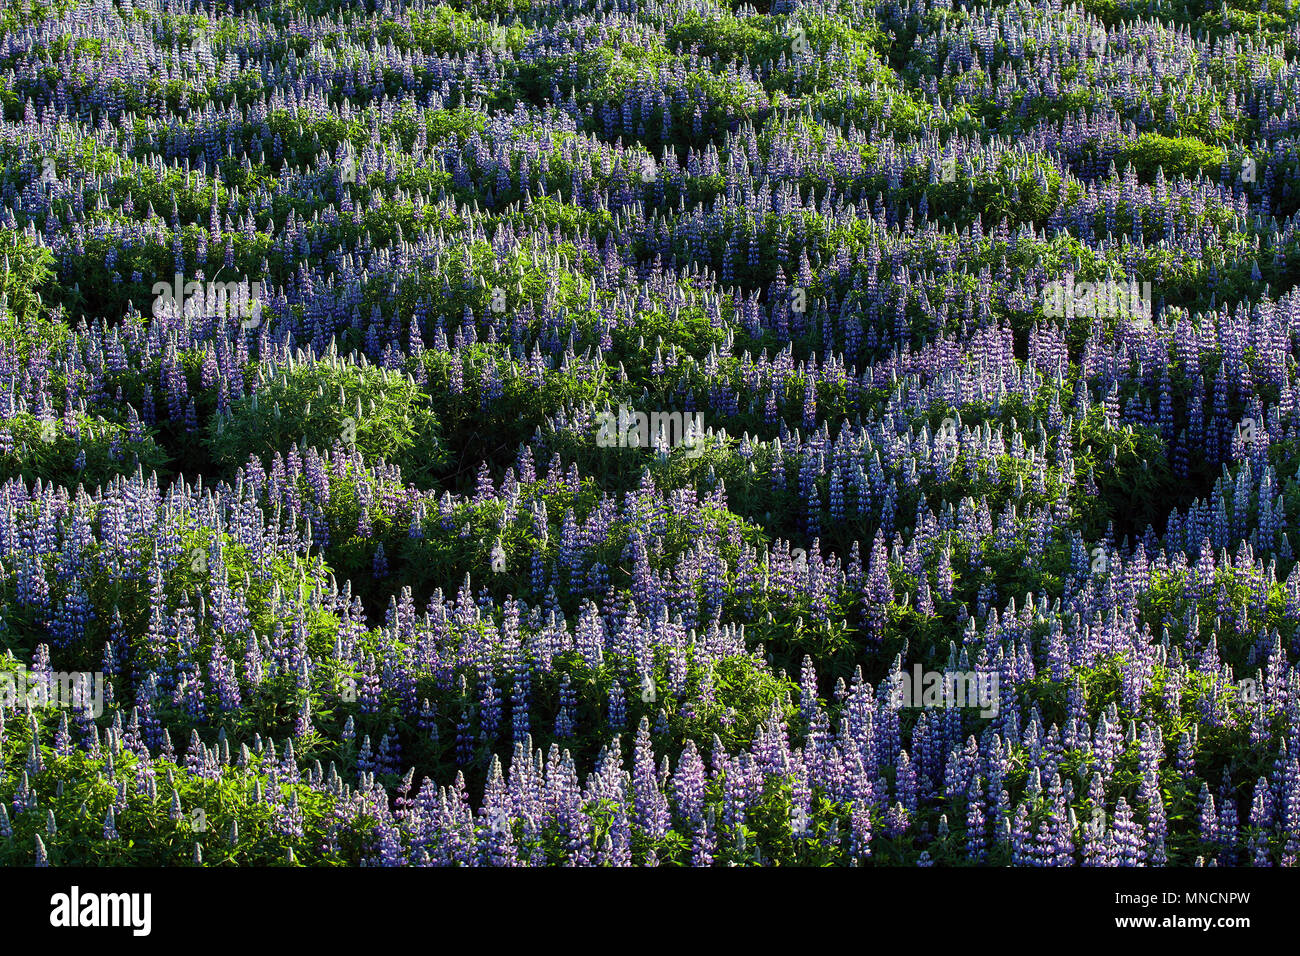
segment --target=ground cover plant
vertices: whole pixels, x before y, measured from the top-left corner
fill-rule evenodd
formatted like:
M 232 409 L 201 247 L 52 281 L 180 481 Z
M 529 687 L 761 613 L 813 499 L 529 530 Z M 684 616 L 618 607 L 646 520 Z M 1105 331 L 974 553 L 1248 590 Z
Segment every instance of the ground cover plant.
M 0 865 L 1289 866 L 1300 860 L 1300 380 L 1300 4 L 1293 0 L 899 2 L 671 0 L 224 0 L 9 0 L 0 29 Z

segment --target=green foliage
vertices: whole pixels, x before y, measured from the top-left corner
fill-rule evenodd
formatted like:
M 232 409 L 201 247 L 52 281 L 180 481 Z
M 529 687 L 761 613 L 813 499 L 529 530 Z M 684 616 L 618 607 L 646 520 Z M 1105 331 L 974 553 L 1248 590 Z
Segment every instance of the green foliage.
M 18 476 L 27 483 L 35 480 L 52 481 L 72 489 L 81 484 L 92 490 L 116 475 L 130 475 L 141 469 L 144 474 L 165 471 L 169 458 L 166 450 L 157 444 L 152 430 L 144 430 L 137 422 L 138 437 L 133 439 L 131 427 L 110 421 L 101 416 L 75 415 L 71 427 L 62 420 L 24 414 L 0 425 L 0 481 Z
M 13 328 L 14 322 L 37 321 L 41 297 L 40 290 L 53 276 L 54 257 L 50 250 L 28 234 L 12 229 L 0 229 L 0 304 L 0 331 Z
M 1180 176 L 1216 175 L 1226 158 L 1225 150 L 1189 136 L 1170 137 L 1158 133 L 1146 132 L 1139 136 L 1136 141 L 1121 146 L 1116 157 L 1116 165 L 1122 167 L 1126 161 L 1132 161 L 1142 181 L 1151 181 L 1159 167 L 1167 177 Z
M 383 458 L 400 466 L 411 481 L 428 481 L 443 459 L 439 422 L 428 397 L 408 375 L 331 356 L 320 361 L 294 363 L 276 373 L 268 366 L 260 367 L 258 387 L 253 394 L 233 401 L 227 414 L 214 418 L 204 439 L 214 461 L 229 467 L 241 465 L 251 457 L 263 458 L 290 445 L 304 443 L 308 446 L 354 448 L 370 459 Z
M 196 847 L 205 866 L 279 866 L 289 862 L 310 866 L 356 865 L 362 848 L 338 846 L 339 817 L 332 797 L 303 784 L 273 783 L 271 774 L 275 761 L 262 753 L 246 771 L 229 771 L 217 782 L 190 773 L 177 761 L 157 759 L 150 769 L 157 795 L 152 798 L 134 788 L 129 789 L 125 808 L 114 809 L 115 840 L 103 839 L 106 821 L 119 796 L 111 776 L 135 777 L 138 756 L 120 747 L 113 757 L 76 751 L 64 755 L 42 745 L 41 758 L 46 768 L 35 784 L 36 809 L 11 814 L 12 837 L 0 838 L 0 865 L 31 866 L 39 836 L 51 866 L 187 866 L 196 863 Z M 31 739 L 30 728 L 22 722 L 11 722 L 0 755 L 7 761 L 26 760 Z M 277 786 L 288 806 L 273 807 L 260 795 Z M 13 792 L 0 792 L 5 803 L 12 806 Z

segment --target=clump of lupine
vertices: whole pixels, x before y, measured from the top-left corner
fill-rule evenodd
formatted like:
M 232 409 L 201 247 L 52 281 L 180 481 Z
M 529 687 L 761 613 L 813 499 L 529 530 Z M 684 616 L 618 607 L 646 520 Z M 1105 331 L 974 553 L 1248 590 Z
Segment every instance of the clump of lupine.
M 1300 584 L 1292 528 L 1300 514 L 1300 189 L 1300 15 L 1287 1 L 1141 4 L 774 2 L 763 9 L 711 3 L 273 3 L 60 2 L 10 5 L 0 22 L 0 756 L 0 862 L 401 864 L 1292 865 L 1300 852 Z M 4 698 L 5 674 L 52 685 L 66 672 L 103 672 L 104 713 Z M 993 683 L 993 707 L 917 707 L 894 691 L 913 668 Z M 601 423 L 627 410 L 702 419 L 705 433 L 598 442 Z M 1113 286 L 1152 290 L 1141 306 L 1052 309 L 1053 295 Z

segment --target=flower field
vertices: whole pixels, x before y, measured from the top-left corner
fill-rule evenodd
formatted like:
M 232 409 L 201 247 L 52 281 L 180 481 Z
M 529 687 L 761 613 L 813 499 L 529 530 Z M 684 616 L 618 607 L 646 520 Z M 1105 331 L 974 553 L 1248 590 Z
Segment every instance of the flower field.
M 0 866 L 1294 866 L 1300 858 L 1300 7 L 1298 0 L 905 0 L 668 0 L 9 0 L 0 24 Z

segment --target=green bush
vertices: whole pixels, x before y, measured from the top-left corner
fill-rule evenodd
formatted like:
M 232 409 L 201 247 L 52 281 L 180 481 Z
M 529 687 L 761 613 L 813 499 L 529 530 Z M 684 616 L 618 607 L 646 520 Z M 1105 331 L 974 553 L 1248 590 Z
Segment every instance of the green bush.
M 205 441 L 213 460 L 229 468 L 244 464 L 250 457 L 264 458 L 293 444 L 304 443 L 309 446 L 355 448 L 368 460 L 382 458 L 401 467 L 408 480 L 427 482 L 444 459 L 439 423 L 428 398 L 409 376 L 331 354 L 316 362 L 294 361 L 280 370 L 270 363 L 259 366 L 257 391 L 231 403 L 229 410 L 210 421 Z

